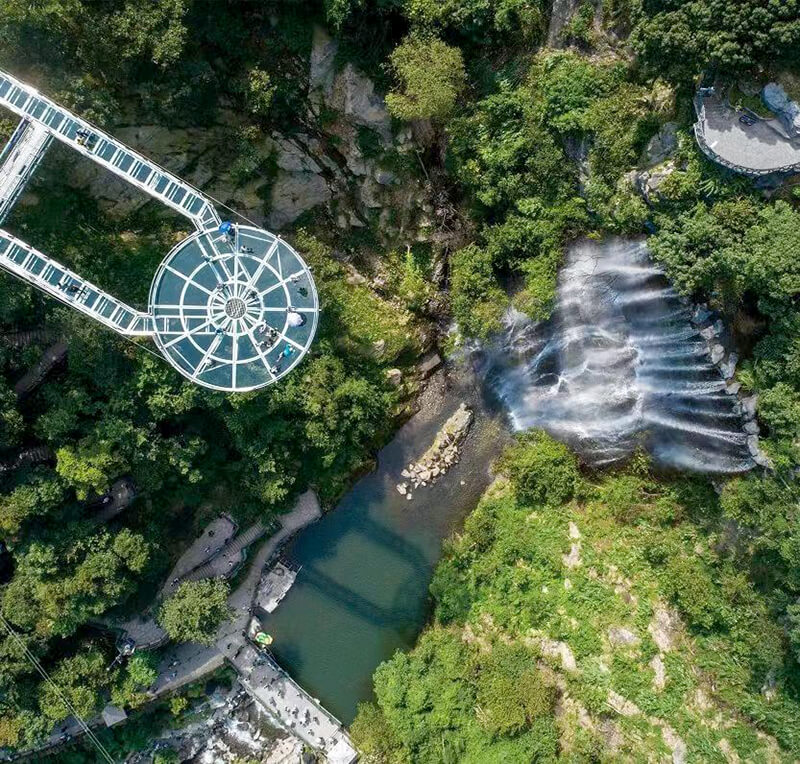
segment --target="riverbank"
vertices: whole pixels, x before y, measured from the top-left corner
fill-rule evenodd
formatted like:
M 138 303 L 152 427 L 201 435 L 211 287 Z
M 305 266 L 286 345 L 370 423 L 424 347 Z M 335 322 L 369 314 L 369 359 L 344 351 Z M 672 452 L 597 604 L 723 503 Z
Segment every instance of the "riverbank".
M 291 511 L 279 518 L 281 528 L 262 543 L 249 565 L 247 574 L 227 600 L 233 616 L 229 620 L 219 626 L 214 645 L 208 646 L 192 643 L 178 644 L 164 654 L 158 666 L 158 675 L 147 691 L 150 702 L 173 693 L 221 668 L 227 660 L 240 672 L 249 673 L 249 668 L 238 666 L 235 657 L 248 646 L 246 631 L 254 599 L 266 565 L 290 538 L 303 528 L 319 519 L 323 515 L 315 493 L 310 490 L 299 496 Z M 66 722 L 56 727 L 46 744 L 37 751 L 50 750 L 85 733 L 75 718 L 70 717 Z M 36 755 L 35 751 L 26 751 L 11 759 L 20 758 L 28 759 Z M 88 722 L 91 727 L 102 726 L 102 721 L 98 718 Z M 154 628 L 161 629 L 153 620 Z M 205 535 L 199 540 L 204 543 Z
M 274 614 L 261 613 L 264 626 L 275 639 L 272 650 L 278 661 L 297 681 L 346 724 L 353 719 L 357 703 L 371 697 L 371 678 L 375 667 L 399 649 L 410 648 L 429 616 L 429 582 L 445 541 L 460 525 L 490 481 L 490 463 L 510 436 L 503 416 L 486 402 L 481 383 L 467 366 L 461 365 L 434 373 L 418 400 L 418 410 L 378 454 L 374 471 L 360 479 L 332 511 L 296 537 L 285 553 L 300 569 L 295 583 Z M 410 502 L 395 489 L 403 471 L 425 453 L 446 421 L 465 403 L 475 418 L 461 447 L 460 459 L 438 481 L 417 492 Z

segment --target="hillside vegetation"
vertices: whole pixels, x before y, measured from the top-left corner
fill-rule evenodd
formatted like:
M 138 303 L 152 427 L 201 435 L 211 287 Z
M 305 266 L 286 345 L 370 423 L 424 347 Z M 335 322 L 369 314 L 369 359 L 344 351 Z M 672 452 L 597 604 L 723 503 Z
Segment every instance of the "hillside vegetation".
M 376 13 L 403 14 L 415 35 L 433 30 L 462 51 L 468 74 L 467 103 L 439 122 L 446 145 L 447 164 L 476 232 L 451 258 L 451 310 L 464 334 L 486 336 L 497 329 L 508 300 L 503 285 L 512 284 L 516 306 L 537 318 L 549 315 L 564 241 L 578 234 L 645 233 L 655 256 L 684 295 L 724 313 L 742 352 L 737 382 L 757 396 L 761 439 L 775 469 L 720 482 L 716 490 L 702 478 L 654 476 L 641 458 L 613 475 L 582 475 L 567 450 L 541 435 L 528 436 L 501 461 L 501 475 L 440 564 L 432 588 L 436 606 L 434 621 L 410 654 L 398 654 L 375 673 L 376 703 L 363 706 L 352 730 L 370 759 L 376 761 L 485 762 L 661 760 L 689 761 L 794 760 L 800 747 L 797 724 L 800 683 L 800 493 L 795 475 L 800 439 L 800 378 L 796 378 L 798 202 L 793 180 L 775 183 L 770 192 L 707 161 L 694 143 L 691 97 L 704 71 L 731 82 L 787 77 L 800 64 L 800 7 L 793 3 L 620 0 L 580 3 L 559 33 L 530 4 L 453 1 L 433 12 L 423 3 L 378 3 Z M 502 24 L 517 13 L 513 32 Z
M 436 604 L 434 622 L 409 654 L 399 653 L 375 672 L 376 704 L 362 706 L 352 729 L 371 762 L 485 762 L 665 760 L 708 761 L 793 761 L 800 744 L 799 672 L 781 625 L 770 616 L 769 601 L 741 570 L 739 554 L 746 554 L 726 504 L 704 480 L 662 480 L 651 475 L 645 457 L 637 456 L 625 471 L 604 477 L 581 475 L 574 455 L 540 432 L 522 437 L 500 460 L 498 477 L 447 551 L 431 585 Z

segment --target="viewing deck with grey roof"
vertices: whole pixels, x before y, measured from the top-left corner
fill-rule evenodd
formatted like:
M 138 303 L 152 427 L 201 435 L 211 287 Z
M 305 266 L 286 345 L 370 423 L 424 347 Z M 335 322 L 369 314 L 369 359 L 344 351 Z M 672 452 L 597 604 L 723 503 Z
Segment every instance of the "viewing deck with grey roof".
M 695 124 L 695 133 L 699 146 L 710 159 L 734 171 L 751 176 L 759 176 L 776 173 L 800 172 L 800 139 L 789 137 L 778 119 L 760 119 L 753 117 L 745 122 L 739 121 L 742 114 L 730 106 L 717 92 L 704 95 L 700 94 L 694 99 L 698 120 Z

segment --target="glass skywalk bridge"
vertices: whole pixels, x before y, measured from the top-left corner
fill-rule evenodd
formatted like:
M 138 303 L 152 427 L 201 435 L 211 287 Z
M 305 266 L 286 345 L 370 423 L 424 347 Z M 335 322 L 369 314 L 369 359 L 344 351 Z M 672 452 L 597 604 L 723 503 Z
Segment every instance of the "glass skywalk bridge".
M 148 312 L 136 310 L 4 230 L 0 229 L 0 267 L 125 336 L 152 336 L 167 361 L 194 383 L 217 390 L 248 391 L 273 383 L 297 366 L 308 350 L 316 332 L 319 309 L 317 294 L 311 271 L 290 245 L 265 230 L 222 221 L 212 202 L 198 190 L 18 80 L 0 70 L 0 104 L 19 115 L 22 120 L 0 155 L 0 223 L 6 218 L 54 138 L 192 220 L 197 231 L 175 246 L 157 270 L 151 287 Z

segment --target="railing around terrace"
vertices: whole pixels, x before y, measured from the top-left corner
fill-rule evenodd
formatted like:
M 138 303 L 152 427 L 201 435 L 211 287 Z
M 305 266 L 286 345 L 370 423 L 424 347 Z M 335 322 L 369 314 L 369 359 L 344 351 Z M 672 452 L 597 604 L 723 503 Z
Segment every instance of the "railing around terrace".
M 708 144 L 703 131 L 706 123 L 705 106 L 703 96 L 696 93 L 694 100 L 695 110 L 698 118 L 693 127 L 696 140 L 700 149 L 710 160 L 735 172 L 753 177 L 762 177 L 774 174 L 791 174 L 800 172 L 800 162 L 767 169 L 756 169 L 744 166 L 731 162 L 720 155 Z
M 774 174 L 792 174 L 800 172 L 800 162 L 769 169 L 755 169 L 746 167 L 733 163 L 721 156 L 710 147 L 703 134 L 702 130 L 702 126 L 699 122 L 694 125 L 695 138 L 702 152 L 711 160 L 735 172 L 753 177 L 761 177 Z

